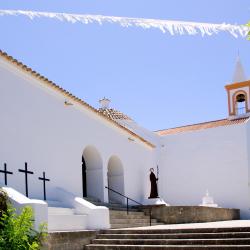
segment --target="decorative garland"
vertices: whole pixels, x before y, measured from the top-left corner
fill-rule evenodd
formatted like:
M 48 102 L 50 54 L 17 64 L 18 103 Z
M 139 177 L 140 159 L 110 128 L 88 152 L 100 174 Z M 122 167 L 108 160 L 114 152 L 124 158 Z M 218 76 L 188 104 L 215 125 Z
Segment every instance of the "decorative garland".
M 182 35 L 186 34 L 191 35 L 201 34 L 202 36 L 206 35 L 210 35 L 217 34 L 220 32 L 228 32 L 236 38 L 240 36 L 245 38 L 250 30 L 250 28 L 245 25 L 235 25 L 223 23 L 221 24 L 203 23 L 193 22 L 175 21 L 171 20 L 149 19 L 141 18 L 119 17 L 114 16 L 92 15 L 71 14 L 65 13 L 39 12 L 33 11 L 11 10 L 0 10 L 0 16 L 25 16 L 31 19 L 44 17 L 72 23 L 77 23 L 77 22 L 85 24 L 94 23 L 102 24 L 105 23 L 114 23 L 118 24 L 123 27 L 139 27 L 145 29 L 149 29 L 153 28 L 158 29 L 164 33 L 168 32 L 172 35 Z

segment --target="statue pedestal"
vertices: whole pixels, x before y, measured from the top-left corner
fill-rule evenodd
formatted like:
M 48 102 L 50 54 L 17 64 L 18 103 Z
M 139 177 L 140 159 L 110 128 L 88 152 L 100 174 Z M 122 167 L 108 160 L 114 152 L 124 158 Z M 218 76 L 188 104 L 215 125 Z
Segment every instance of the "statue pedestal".
M 206 194 L 202 199 L 202 204 L 198 205 L 200 206 L 211 207 L 217 207 L 219 206 L 215 203 L 214 202 L 213 197 L 209 195 L 209 193 L 207 190 Z
M 149 199 L 145 199 L 143 203 L 145 204 L 143 205 L 162 205 L 169 206 L 169 204 L 168 204 L 161 198 L 147 198 Z

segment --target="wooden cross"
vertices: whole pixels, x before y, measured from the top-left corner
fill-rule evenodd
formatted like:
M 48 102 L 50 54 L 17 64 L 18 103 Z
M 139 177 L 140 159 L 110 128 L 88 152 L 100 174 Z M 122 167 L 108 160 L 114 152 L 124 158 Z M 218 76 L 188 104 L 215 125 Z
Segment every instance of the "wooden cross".
M 5 184 L 7 187 L 7 174 L 13 174 L 13 172 L 7 171 L 7 165 L 8 164 L 4 163 L 4 170 L 0 170 L 1 173 L 4 173 L 5 177 Z
M 19 169 L 19 172 L 21 172 L 25 173 L 25 181 L 26 193 L 27 198 L 28 196 L 28 174 L 34 174 L 34 172 L 30 171 L 28 171 L 27 166 L 27 162 L 25 162 L 25 169 Z
M 50 179 L 45 178 L 45 172 L 43 172 L 43 177 L 39 177 L 38 179 L 43 181 L 43 186 L 44 196 L 44 200 L 46 200 L 46 181 L 50 181 Z

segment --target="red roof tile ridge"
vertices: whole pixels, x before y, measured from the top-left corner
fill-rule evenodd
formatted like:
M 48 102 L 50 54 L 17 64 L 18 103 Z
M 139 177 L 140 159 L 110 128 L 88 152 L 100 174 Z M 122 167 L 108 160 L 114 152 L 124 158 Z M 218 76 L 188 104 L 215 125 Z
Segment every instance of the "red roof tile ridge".
M 245 123 L 246 122 L 250 119 L 250 117 L 238 117 L 240 118 L 231 119 L 233 120 L 226 118 L 220 119 L 209 121 L 202 122 L 198 123 L 185 125 L 181 126 L 175 127 L 164 129 L 153 131 L 156 133 L 161 133 L 161 132 L 173 130 L 178 129 L 187 128 L 189 127 L 202 125 L 211 124 L 224 121 L 226 121 L 236 124 L 233 122 L 238 121 L 242 121 L 243 119 Z
M 163 129 L 157 130 L 153 132 L 159 132 L 167 130 L 174 129 L 182 128 L 192 126 L 204 124 L 209 123 L 216 122 L 220 121 L 227 120 L 225 117 L 224 119 L 220 119 L 216 120 L 208 121 L 197 123 L 184 125 L 180 126 L 174 127 Z

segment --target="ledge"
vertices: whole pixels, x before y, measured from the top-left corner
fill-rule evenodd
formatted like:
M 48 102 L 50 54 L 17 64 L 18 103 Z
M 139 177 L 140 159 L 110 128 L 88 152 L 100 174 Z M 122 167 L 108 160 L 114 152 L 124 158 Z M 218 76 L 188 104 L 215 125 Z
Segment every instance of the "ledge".
M 192 223 L 213 222 L 217 221 L 238 220 L 240 219 L 240 210 L 238 209 L 219 208 L 199 206 L 150 206 L 152 209 L 152 217 L 166 224 L 171 224 Z M 148 214 L 148 206 L 144 206 L 144 210 Z

